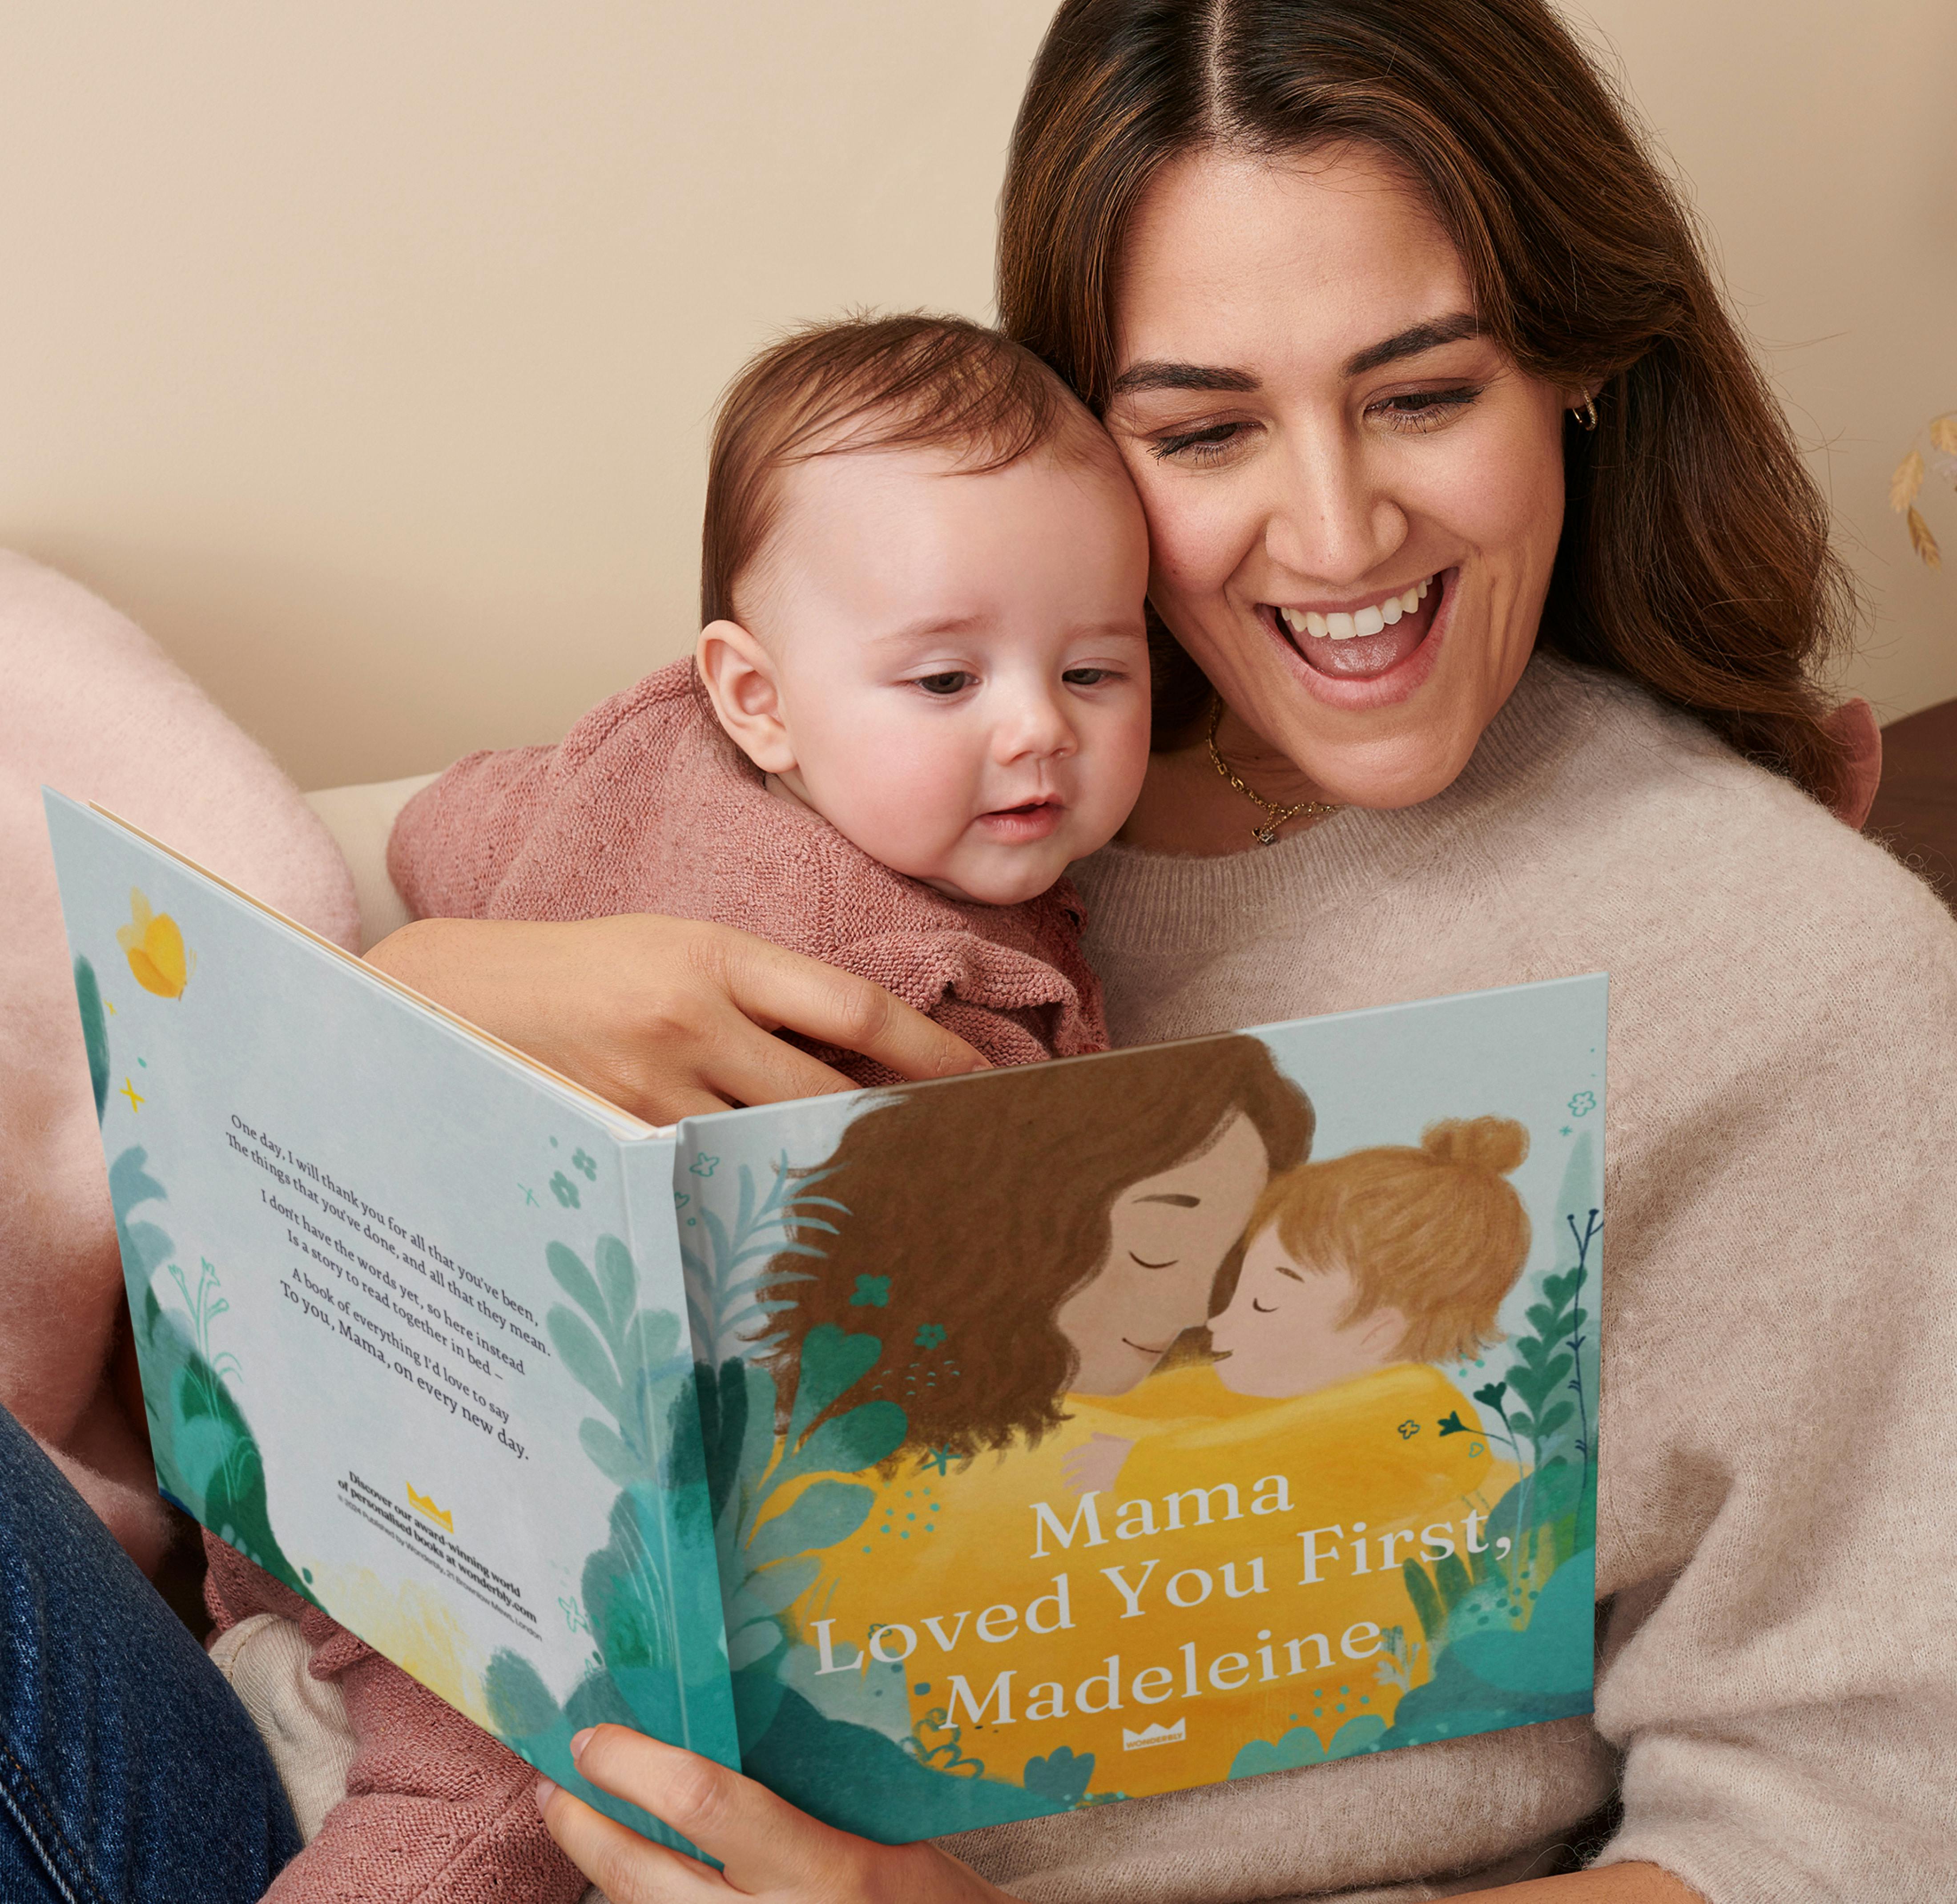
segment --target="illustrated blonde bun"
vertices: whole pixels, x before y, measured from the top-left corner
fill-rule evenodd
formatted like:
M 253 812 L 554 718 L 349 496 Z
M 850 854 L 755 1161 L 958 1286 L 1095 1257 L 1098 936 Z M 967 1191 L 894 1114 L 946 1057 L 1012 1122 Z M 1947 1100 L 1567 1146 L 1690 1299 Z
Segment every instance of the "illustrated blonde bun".
M 1429 1126 L 1422 1134 L 1421 1147 L 1435 1161 L 1503 1176 L 1516 1169 L 1527 1156 L 1530 1142 L 1525 1127 L 1513 1120 L 1485 1115 L 1469 1119 L 1448 1119 Z

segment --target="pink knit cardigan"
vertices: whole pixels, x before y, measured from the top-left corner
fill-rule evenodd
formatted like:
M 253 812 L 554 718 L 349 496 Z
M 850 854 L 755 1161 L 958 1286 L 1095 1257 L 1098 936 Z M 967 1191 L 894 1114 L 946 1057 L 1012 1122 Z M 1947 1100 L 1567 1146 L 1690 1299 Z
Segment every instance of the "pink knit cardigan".
M 584 716 L 561 745 L 467 756 L 412 800 L 397 819 L 388 849 L 390 877 L 417 916 L 571 920 L 643 909 L 734 925 L 874 980 L 963 1037 L 997 1065 L 1105 1049 L 1099 984 L 1079 952 L 1082 909 L 1068 884 L 1010 909 L 956 903 L 875 862 L 816 815 L 773 797 L 715 721 L 689 661 L 657 672 Z M 536 1776 L 506 1749 L 384 1659 L 213 1538 L 207 1602 L 221 1630 L 261 1611 L 296 1620 L 315 1649 L 311 1672 L 340 1684 L 357 1745 L 346 1799 L 268 1894 L 268 1904 L 573 1904 L 584 1882 L 548 1837 L 530 1796 Z M 892 1074 L 855 1054 L 809 1047 L 865 1086 L 893 1081 Z
M 416 916 L 566 921 L 643 910 L 729 925 L 873 980 L 965 1038 L 997 1064 L 1105 1050 L 1099 986 L 1078 950 L 1083 912 L 1069 883 L 1012 908 L 956 902 L 878 864 L 815 814 L 774 797 L 716 721 L 690 661 L 660 669 L 586 715 L 560 745 L 467 756 L 408 804 L 396 822 L 387 856 L 392 880 Z M 850 1055 L 824 1051 L 823 1056 L 864 1085 L 895 1081 L 890 1074 Z

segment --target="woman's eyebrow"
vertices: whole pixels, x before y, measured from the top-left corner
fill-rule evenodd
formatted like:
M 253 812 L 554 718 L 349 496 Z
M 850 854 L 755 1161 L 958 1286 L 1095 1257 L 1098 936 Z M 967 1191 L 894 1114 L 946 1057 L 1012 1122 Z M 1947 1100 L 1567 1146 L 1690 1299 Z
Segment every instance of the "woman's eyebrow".
M 1131 366 L 1115 378 L 1110 388 L 1110 397 L 1145 391 L 1175 391 L 1250 393 L 1261 388 L 1260 380 L 1251 372 L 1232 367 L 1150 359 Z M 1348 378 L 1360 375 L 1389 363 L 1447 344 L 1485 334 L 1484 326 L 1472 313 L 1463 312 L 1422 321 L 1364 349 L 1346 359 L 1342 373 Z
M 1357 353 L 1345 362 L 1343 375 L 1350 378 L 1393 362 L 1454 342 L 1484 334 L 1484 327 L 1473 314 L 1464 312 L 1423 321 Z
M 1198 1197 L 1184 1194 L 1154 1194 L 1136 1199 L 1137 1203 L 1162 1203 L 1179 1207 L 1190 1208 L 1199 1207 L 1201 1200 Z
M 1145 390 L 1252 392 L 1260 387 L 1260 381 L 1250 372 L 1231 368 L 1162 361 L 1146 361 L 1131 366 L 1115 379 L 1110 389 L 1110 397 Z

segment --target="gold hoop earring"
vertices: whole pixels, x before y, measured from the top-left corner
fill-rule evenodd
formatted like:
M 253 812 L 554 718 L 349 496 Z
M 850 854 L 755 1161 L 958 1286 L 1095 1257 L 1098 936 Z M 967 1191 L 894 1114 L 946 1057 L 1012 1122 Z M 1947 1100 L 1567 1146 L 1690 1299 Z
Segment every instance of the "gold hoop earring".
M 1598 426 L 1598 419 L 1594 399 L 1589 399 L 1581 409 L 1572 408 L 1568 414 L 1579 420 L 1586 432 L 1594 432 Z

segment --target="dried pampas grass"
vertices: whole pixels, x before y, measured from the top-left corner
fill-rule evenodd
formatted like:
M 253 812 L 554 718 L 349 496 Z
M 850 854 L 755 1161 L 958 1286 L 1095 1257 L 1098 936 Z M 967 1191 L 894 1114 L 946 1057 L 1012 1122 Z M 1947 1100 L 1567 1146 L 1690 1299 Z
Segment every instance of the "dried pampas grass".
M 1924 459 L 1920 451 L 1913 446 L 1893 471 L 1889 484 L 1889 500 L 1891 510 L 1905 514 L 1911 546 L 1917 556 L 1931 570 L 1941 569 L 1941 553 L 1938 542 L 1916 504 L 1927 473 Z M 1938 473 L 1957 485 L 1957 411 L 1936 416 L 1927 426 L 1932 449 L 1931 463 Z
M 1898 466 L 1891 479 L 1889 491 L 1889 507 L 1899 513 L 1910 509 L 1920 491 L 1924 473 L 1924 463 L 1920 453 L 1913 448 Z
M 1941 568 L 1940 550 L 1936 539 L 1919 511 L 1912 506 L 1908 511 L 1907 520 L 1912 547 L 1921 559 L 1933 570 Z

